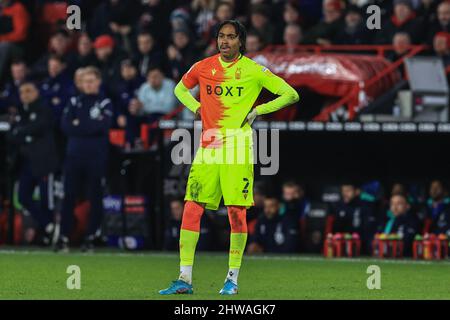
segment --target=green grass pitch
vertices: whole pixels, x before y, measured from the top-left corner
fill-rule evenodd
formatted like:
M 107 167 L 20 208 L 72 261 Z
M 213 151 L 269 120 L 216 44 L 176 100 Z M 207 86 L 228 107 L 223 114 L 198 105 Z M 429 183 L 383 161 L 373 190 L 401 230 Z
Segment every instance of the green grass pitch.
M 200 253 L 196 254 L 193 279 L 194 295 L 161 296 L 157 293 L 159 289 L 164 288 L 178 276 L 178 255 L 174 254 L 149 252 L 141 253 L 127 253 L 104 251 L 89 254 L 85 254 L 75 251 L 69 254 L 56 254 L 50 251 L 32 250 L 5 250 L 0 250 L 0 299 L 180 299 L 367 299 L 450 299 L 450 261 L 439 261 L 427 262 L 423 261 L 360 259 L 338 259 L 330 260 L 317 256 L 245 256 L 239 279 L 239 295 L 231 297 L 223 297 L 218 294 L 226 275 L 228 258 L 226 254 Z M 381 269 L 381 290 L 369 290 L 365 284 L 369 276 L 366 272 L 369 265 L 378 265 Z M 66 273 L 68 265 L 78 265 L 81 271 L 81 290 L 67 290 L 66 282 L 70 274 Z

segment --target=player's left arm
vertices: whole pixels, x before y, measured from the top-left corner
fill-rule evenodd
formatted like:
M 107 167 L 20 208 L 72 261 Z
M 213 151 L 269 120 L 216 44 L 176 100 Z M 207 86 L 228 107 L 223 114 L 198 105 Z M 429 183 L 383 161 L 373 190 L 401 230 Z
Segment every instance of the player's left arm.
M 269 69 L 263 68 L 260 72 L 260 80 L 261 86 L 265 88 L 274 94 L 278 95 L 278 97 L 266 103 L 260 105 L 255 108 L 249 115 L 248 121 L 251 124 L 256 116 L 271 113 L 277 111 L 298 101 L 299 100 L 299 96 L 296 90 L 288 84 L 285 80 L 278 76 L 273 74 Z
M 258 115 L 268 114 L 279 110 L 284 107 L 291 105 L 299 100 L 299 96 L 296 90 L 288 84 L 285 80 L 278 76 L 274 74 L 267 68 L 263 68 L 262 72 L 261 70 L 260 82 L 262 86 L 274 94 L 278 95 L 279 97 L 266 103 L 260 105 L 256 107 Z

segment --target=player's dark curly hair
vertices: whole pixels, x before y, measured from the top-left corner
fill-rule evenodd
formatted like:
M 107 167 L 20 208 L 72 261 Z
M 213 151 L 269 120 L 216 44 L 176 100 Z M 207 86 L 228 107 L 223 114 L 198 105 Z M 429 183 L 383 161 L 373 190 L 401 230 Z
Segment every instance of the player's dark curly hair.
M 244 54 L 246 50 L 246 37 L 247 33 L 245 28 L 244 25 L 237 20 L 224 20 L 218 27 L 216 33 L 216 40 L 218 37 L 219 33 L 223 26 L 227 25 L 231 25 L 234 27 L 235 31 L 239 38 L 240 42 L 241 45 L 239 50 L 241 54 Z

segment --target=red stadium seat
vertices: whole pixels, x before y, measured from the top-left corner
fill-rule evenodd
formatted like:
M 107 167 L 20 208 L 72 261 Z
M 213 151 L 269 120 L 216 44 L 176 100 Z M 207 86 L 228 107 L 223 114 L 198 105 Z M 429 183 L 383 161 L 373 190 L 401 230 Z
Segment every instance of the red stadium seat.
M 121 129 L 111 129 L 109 132 L 109 140 L 112 145 L 114 145 L 122 147 L 125 145 L 125 130 Z

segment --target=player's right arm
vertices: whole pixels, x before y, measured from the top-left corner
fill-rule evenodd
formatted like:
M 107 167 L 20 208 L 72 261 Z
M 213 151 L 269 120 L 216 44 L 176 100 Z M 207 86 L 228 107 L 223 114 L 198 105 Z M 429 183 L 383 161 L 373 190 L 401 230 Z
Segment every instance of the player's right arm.
M 182 78 L 174 89 L 174 93 L 178 100 L 190 110 L 196 114 L 200 107 L 200 102 L 193 97 L 189 90 L 195 87 L 198 83 L 198 63 L 195 63 Z

